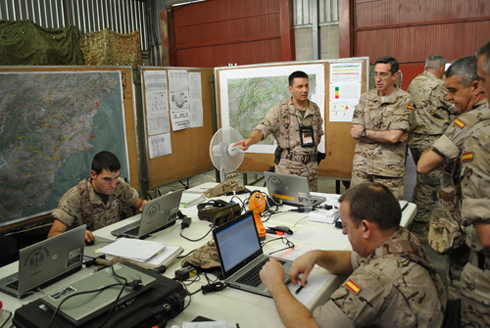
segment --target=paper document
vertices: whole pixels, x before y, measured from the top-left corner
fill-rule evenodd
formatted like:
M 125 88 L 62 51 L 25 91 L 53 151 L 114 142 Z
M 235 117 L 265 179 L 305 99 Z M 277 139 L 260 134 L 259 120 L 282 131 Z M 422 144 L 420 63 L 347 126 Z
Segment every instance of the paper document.
M 99 252 L 108 255 L 116 257 L 119 256 L 128 259 L 136 261 L 144 262 L 148 260 L 157 254 L 165 249 L 165 245 L 161 244 L 157 242 L 126 238 L 121 238 L 113 243 L 100 249 Z
M 288 284 L 288 287 L 294 297 L 305 306 L 309 303 L 321 288 L 324 285 L 330 280 L 336 277 L 326 271 L 323 272 L 319 271 L 312 271 L 308 277 L 306 286 L 297 293 L 296 292 L 301 285 L 298 282 L 298 285 Z
M 292 236 L 288 237 L 290 240 L 318 246 L 320 248 L 327 250 L 348 250 L 351 246 L 349 241 L 347 235 L 343 235 L 340 229 L 336 230 L 316 228 L 312 227 L 305 227 L 305 228 L 297 232 Z
M 279 242 L 275 245 L 264 253 L 267 255 L 272 256 L 278 258 L 285 259 L 293 261 L 297 258 L 306 253 L 310 251 L 318 248 L 302 244 L 294 244 L 294 249 L 290 248 L 285 249 L 287 246 Z

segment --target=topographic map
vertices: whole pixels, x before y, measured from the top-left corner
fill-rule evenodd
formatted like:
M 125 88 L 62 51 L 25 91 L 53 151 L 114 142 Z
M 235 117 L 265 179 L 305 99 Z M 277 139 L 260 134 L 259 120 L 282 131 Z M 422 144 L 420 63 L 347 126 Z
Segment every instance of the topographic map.
M 288 75 L 283 76 L 274 76 L 231 79 L 227 80 L 229 120 L 229 126 L 238 130 L 244 138 L 247 138 L 253 130 L 265 116 L 272 107 L 282 101 L 291 97 L 288 87 Z M 316 75 L 310 75 L 309 79 L 310 93 L 310 97 L 316 93 Z M 273 144 L 274 140 L 272 136 L 269 137 L 260 142 L 260 144 Z
M 101 150 L 110 150 L 118 156 L 122 164 L 121 177 L 127 177 L 126 144 L 124 126 L 121 77 L 119 72 L 44 72 L 42 73 L 0 73 L 0 225 L 39 214 L 47 213 L 55 209 L 61 196 L 70 188 L 76 185 L 78 181 L 90 175 L 90 167 L 93 156 Z

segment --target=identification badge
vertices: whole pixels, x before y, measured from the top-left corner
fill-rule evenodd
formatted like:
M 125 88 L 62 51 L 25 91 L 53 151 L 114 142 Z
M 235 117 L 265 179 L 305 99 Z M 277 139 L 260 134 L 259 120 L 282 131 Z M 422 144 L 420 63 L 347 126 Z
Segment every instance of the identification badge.
M 313 128 L 312 126 L 300 126 L 299 128 L 300 134 L 300 138 L 302 147 L 314 147 L 315 145 L 314 137 Z

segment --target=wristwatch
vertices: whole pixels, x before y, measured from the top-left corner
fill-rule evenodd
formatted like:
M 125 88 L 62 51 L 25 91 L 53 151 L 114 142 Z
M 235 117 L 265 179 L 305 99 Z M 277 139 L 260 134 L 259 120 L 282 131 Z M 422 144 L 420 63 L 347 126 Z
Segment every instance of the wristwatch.
M 367 136 L 366 132 L 366 128 L 360 133 L 362 134 L 360 134 L 362 138 L 365 138 Z

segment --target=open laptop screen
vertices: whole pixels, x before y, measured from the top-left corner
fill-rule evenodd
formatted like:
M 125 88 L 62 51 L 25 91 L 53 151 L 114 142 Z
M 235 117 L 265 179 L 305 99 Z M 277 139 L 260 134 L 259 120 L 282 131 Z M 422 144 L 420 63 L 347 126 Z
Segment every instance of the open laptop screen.
M 214 230 L 214 235 L 217 248 L 221 258 L 222 264 L 226 277 L 228 277 L 237 271 L 256 257 L 262 253 L 262 251 L 253 215 L 253 212 L 248 212 L 243 215 L 220 226 Z

